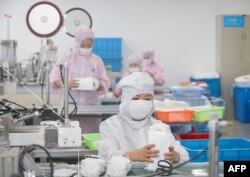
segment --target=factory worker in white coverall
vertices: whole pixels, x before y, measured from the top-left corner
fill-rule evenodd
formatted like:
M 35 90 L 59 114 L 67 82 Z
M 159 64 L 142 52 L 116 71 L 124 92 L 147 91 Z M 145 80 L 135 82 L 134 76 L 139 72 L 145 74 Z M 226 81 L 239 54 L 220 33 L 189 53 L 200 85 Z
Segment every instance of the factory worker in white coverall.
M 165 124 L 160 121 L 153 118 L 152 114 L 154 111 L 153 99 L 154 85 L 154 81 L 147 73 L 139 72 L 135 72 L 123 78 L 120 83 L 122 90 L 122 97 L 118 115 L 113 116 L 104 121 L 100 125 L 100 130 L 101 140 L 99 146 L 99 154 L 103 159 L 108 160 L 114 155 L 127 156 L 132 161 L 153 162 L 152 158 L 159 156 L 159 151 L 156 149 L 154 144 L 148 144 L 148 130 L 150 126 L 157 124 L 162 124 L 166 127 L 171 138 L 162 141 L 170 141 L 171 146 L 166 151 L 164 155 L 164 159 L 174 163 L 185 161 L 189 159 L 189 156 L 187 152 L 175 139 L 170 130 L 169 125 Z

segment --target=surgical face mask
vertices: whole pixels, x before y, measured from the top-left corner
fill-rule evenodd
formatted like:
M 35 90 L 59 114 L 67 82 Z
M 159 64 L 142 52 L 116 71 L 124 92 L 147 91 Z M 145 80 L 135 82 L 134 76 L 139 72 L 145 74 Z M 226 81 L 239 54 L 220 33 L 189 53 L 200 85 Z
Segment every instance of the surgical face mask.
M 83 55 L 87 55 L 91 54 L 92 50 L 92 48 L 80 48 L 80 53 Z
M 104 168 L 105 162 L 105 161 L 101 159 L 89 158 L 87 158 L 81 161 L 81 174 L 86 177 L 93 177 L 100 176 L 105 170 L 105 166 Z
M 107 169 L 107 173 L 106 173 L 108 177 L 122 177 L 127 176 L 127 174 L 130 170 L 132 166 L 130 160 L 128 158 L 121 156 L 114 156 L 114 154 L 108 164 Z
M 134 68 L 129 68 L 129 70 L 131 73 L 135 72 L 139 72 L 140 70 L 140 68 L 136 67 Z
M 151 100 L 131 100 L 129 104 L 128 110 L 130 115 L 132 118 L 133 119 L 138 121 L 142 121 L 143 120 L 152 113 L 153 107 L 153 101 Z
M 144 59 L 143 62 L 145 65 L 150 65 L 152 62 L 152 60 L 150 59 Z

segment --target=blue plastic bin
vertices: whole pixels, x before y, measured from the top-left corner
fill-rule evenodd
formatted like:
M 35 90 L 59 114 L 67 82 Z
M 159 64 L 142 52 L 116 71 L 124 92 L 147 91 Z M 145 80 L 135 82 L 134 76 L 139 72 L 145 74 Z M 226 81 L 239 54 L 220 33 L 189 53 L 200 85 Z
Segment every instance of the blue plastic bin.
M 94 42 L 93 53 L 94 53 L 101 57 L 105 65 L 110 65 L 113 72 L 114 71 L 121 71 L 122 67 L 122 38 L 94 38 Z
M 209 131 L 207 123 L 202 123 L 204 124 L 195 124 L 194 127 L 194 132 L 199 133 L 207 133 Z
M 237 161 L 246 160 L 250 160 L 250 141 L 246 139 L 242 138 L 224 138 L 218 140 L 219 150 L 219 161 L 224 161 L 228 160 Z M 189 154 L 190 158 L 194 156 L 198 153 L 204 149 L 208 147 L 209 141 L 210 140 L 206 140 L 200 139 L 198 140 L 180 140 L 181 144 L 185 147 Z M 201 156 L 191 162 L 207 162 L 209 158 L 208 155 L 209 157 L 208 151 L 204 153 Z
M 209 88 L 210 96 L 219 97 L 220 97 L 221 93 L 220 92 L 220 79 L 218 78 L 203 78 L 199 79 L 193 78 L 191 76 L 190 81 L 195 82 L 197 82 L 202 81 L 207 83 Z
M 244 123 L 249 123 L 250 121 L 250 86 L 238 86 L 236 85 L 233 89 L 234 107 L 234 113 L 236 120 L 237 120 Z

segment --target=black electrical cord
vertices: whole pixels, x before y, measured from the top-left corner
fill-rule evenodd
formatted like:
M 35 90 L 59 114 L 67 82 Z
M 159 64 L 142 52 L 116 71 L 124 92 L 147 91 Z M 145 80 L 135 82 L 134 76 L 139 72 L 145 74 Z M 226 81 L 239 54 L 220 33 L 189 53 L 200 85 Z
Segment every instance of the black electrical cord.
M 68 104 L 73 104 L 74 106 L 74 108 L 73 111 L 68 115 L 72 116 L 70 115 L 75 115 L 77 112 L 77 105 L 73 97 L 70 93 L 69 91 L 68 93 L 71 98 L 73 102 L 69 102 Z M 63 106 L 61 113 L 62 116 L 64 113 L 64 108 Z M 61 71 L 61 76 L 63 84 L 64 84 L 63 75 L 62 77 L 62 73 Z
M 44 100 L 43 96 L 44 98 L 44 92 L 43 94 L 44 90 L 44 86 L 45 78 L 46 74 L 45 76 L 46 72 L 44 70 L 43 72 L 43 78 L 41 86 L 41 98 L 43 102 Z
M 158 175 L 163 176 L 167 176 L 171 175 L 173 170 L 183 166 L 188 163 L 197 158 L 207 151 L 208 151 L 208 147 L 204 149 L 199 152 L 194 156 L 188 160 L 181 163 L 175 166 L 171 165 L 173 164 L 165 160 L 162 160 L 158 161 L 158 166 L 161 168 L 157 168 L 156 173 L 151 175 L 146 176 L 144 177 L 149 177 L 160 176 Z M 220 132 L 217 137 L 220 138 L 222 134 Z M 163 164 L 165 163 L 166 165 Z
M 171 175 L 173 170 L 176 169 L 177 169 L 183 166 L 188 163 L 197 158 L 207 151 L 209 149 L 207 148 L 204 149 L 188 160 L 181 163 L 175 166 L 171 165 L 173 164 L 165 160 L 162 160 L 158 161 L 158 163 L 159 169 L 158 167 L 155 174 L 152 174 L 144 177 L 164 176 L 168 176 Z
M 23 114 L 21 112 L 16 110 L 12 108 L 8 105 L 5 103 L 8 101 L 4 100 L 6 101 L 0 101 L 0 104 L 4 107 L 12 114 L 13 118 L 17 118 L 21 115 Z
M 52 157 L 51 156 L 49 152 L 48 152 L 46 148 L 42 147 L 41 145 L 33 144 L 31 145 L 30 145 L 26 147 L 24 147 L 24 148 L 20 154 L 18 165 L 18 174 L 20 177 L 24 177 L 24 174 L 23 173 L 25 170 L 23 162 L 24 158 L 26 154 L 26 153 L 30 153 L 32 151 L 37 148 L 39 148 L 45 152 L 47 154 L 50 165 L 50 177 L 53 177 L 54 170 Z
M 71 116 L 76 114 L 76 109 L 74 107 L 74 109 L 69 115 Z M 61 115 L 64 115 L 64 106 L 61 111 Z M 67 103 L 70 105 L 74 105 L 75 107 L 75 103 L 71 102 Z
M 17 103 L 10 101 L 6 99 L 2 99 L 3 102 L 7 102 L 15 105 L 26 110 L 27 111 L 29 111 L 29 109 Z
M 69 114 L 72 115 L 74 114 L 74 116 L 77 112 L 78 111 L 77 104 L 70 92 L 68 92 L 69 95 L 73 102 L 74 107 L 73 111 Z M 60 65 L 60 73 L 62 81 L 63 85 L 64 84 L 64 80 L 62 71 L 62 67 L 64 66 Z M 64 107 L 63 106 L 61 114 L 64 110 Z M 72 102 L 68 103 L 71 104 Z

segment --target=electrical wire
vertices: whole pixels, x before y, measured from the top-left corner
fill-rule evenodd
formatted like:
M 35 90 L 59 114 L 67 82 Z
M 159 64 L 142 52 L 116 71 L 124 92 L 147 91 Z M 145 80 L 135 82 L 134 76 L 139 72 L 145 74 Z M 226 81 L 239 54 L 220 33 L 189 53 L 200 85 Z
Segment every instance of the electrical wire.
M 207 151 L 209 149 L 207 148 L 206 148 L 202 150 L 194 156 L 188 160 L 181 163 L 175 166 L 171 165 L 173 164 L 165 160 L 162 160 L 158 161 L 158 163 L 159 169 L 158 167 L 155 174 L 152 174 L 144 177 L 164 176 L 168 176 L 171 175 L 173 170 L 176 169 L 177 169 L 183 166 L 188 163 L 197 158 Z
M 21 82 L 11 73 L 0 64 L 0 67 L 5 71 L 12 77 L 14 77 L 12 78 L 18 82 L 16 83 L 18 83 L 26 89 L 38 100 L 42 103 L 48 107 L 46 108 L 48 108 L 53 112 L 58 115 L 58 117 L 64 121 L 64 118 L 55 111 L 47 104 L 38 96 L 31 90 L 27 87 Z
M 171 165 L 173 164 L 165 160 L 162 160 L 158 161 L 158 166 L 161 168 L 157 168 L 156 172 L 157 173 L 153 174 L 146 176 L 147 177 L 161 176 L 167 176 L 171 175 L 173 170 L 176 169 L 180 168 L 181 167 L 195 159 L 202 155 L 204 153 L 208 151 L 208 147 L 204 149 L 199 152 L 194 156 L 188 160 L 181 163 L 175 166 Z M 220 138 L 222 134 L 220 132 L 217 137 L 218 138 Z M 165 163 L 166 165 L 163 164 Z
M 24 158 L 26 154 L 26 153 L 30 153 L 31 152 L 35 149 L 38 148 L 44 151 L 48 157 L 48 158 L 50 165 L 50 176 L 53 177 L 54 170 L 52 157 L 51 156 L 49 152 L 48 152 L 46 148 L 45 148 L 40 145 L 36 144 L 31 144 L 33 145 L 30 145 L 26 147 L 24 147 L 24 148 L 20 154 L 18 165 L 18 174 L 20 177 L 24 177 L 24 174 L 23 173 L 25 170 L 23 162 Z
M 73 102 L 74 107 L 73 111 L 68 115 L 73 115 L 74 114 L 75 115 L 76 114 L 78 110 L 77 105 L 73 97 L 69 91 L 68 93 Z M 60 72 L 63 85 L 64 84 L 64 80 L 62 72 L 62 67 L 60 64 Z M 72 102 L 69 102 L 70 105 Z M 61 110 L 64 110 L 64 106 L 63 109 Z
M 17 103 L 6 99 L 2 99 L 2 101 L 7 102 L 8 102 L 17 106 L 24 109 L 29 111 L 29 109 L 28 108 Z
M 44 88 L 45 82 L 44 84 L 45 80 L 46 73 L 47 72 L 43 71 L 43 78 L 41 86 L 41 98 L 44 102 L 44 98 L 42 97 L 44 97 L 44 93 L 42 92 L 44 92 Z
M 4 101 L 0 101 L 0 104 L 8 110 L 10 114 L 11 113 L 13 117 L 13 118 L 17 118 L 21 115 L 23 114 L 21 112 L 14 109 L 8 105 L 6 104 L 6 100 Z

